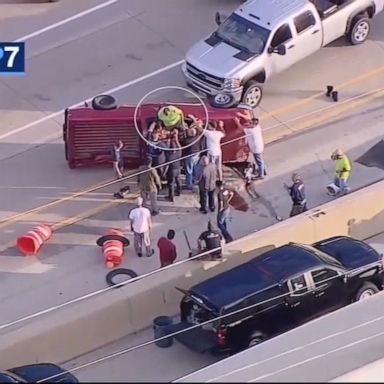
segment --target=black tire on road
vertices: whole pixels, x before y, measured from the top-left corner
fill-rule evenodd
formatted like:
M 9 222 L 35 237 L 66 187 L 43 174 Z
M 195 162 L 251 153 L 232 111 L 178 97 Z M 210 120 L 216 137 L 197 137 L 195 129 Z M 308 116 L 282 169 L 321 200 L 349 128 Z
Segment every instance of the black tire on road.
M 369 35 L 371 28 L 371 22 L 369 18 L 366 14 L 362 14 L 356 16 L 353 20 L 349 29 L 347 33 L 347 38 L 351 45 L 358 45 L 364 43 L 367 39 Z
M 109 110 L 116 109 L 117 107 L 117 102 L 116 98 L 110 95 L 98 95 L 92 99 L 92 108 L 96 110 Z
M 359 289 L 356 294 L 355 297 L 355 301 L 360 301 L 372 296 L 380 291 L 378 287 L 374 284 L 370 282 L 365 282 Z
M 226 109 L 235 107 L 237 103 L 236 102 L 233 96 L 229 94 L 219 94 L 217 95 L 208 97 L 208 101 L 211 106 L 215 108 L 221 108 Z
M 243 94 L 242 98 L 242 102 L 254 108 L 258 106 L 262 99 L 263 94 L 263 90 L 261 84 L 254 80 L 250 80 L 246 85 Z
M 118 275 L 126 275 L 132 278 L 134 278 L 138 276 L 137 273 L 130 269 L 124 268 L 118 268 L 109 272 L 106 276 L 106 281 L 109 286 L 115 286 L 119 283 L 116 283 L 112 280 Z M 115 287 L 118 288 L 119 288 L 123 286 L 121 285 L 119 286 Z

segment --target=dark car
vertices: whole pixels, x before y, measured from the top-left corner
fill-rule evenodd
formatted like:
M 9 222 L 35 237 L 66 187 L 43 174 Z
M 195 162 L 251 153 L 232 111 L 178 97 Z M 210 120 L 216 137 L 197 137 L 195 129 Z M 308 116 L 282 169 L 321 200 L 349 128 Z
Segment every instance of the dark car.
M 53 383 L 79 383 L 78 379 L 72 374 L 68 372 L 62 368 L 54 364 L 50 363 L 41 363 L 39 364 L 34 364 L 22 366 L 6 370 L 7 371 L 0 371 L 0 383 L 30 383 L 43 382 L 47 380 L 46 382 Z
M 177 334 L 176 339 L 186 346 L 199 352 L 234 353 L 294 328 L 312 319 L 351 303 L 373 295 L 383 288 L 383 257 L 366 243 L 348 237 L 338 236 L 309 245 L 291 243 L 274 249 L 256 257 L 248 262 L 218 275 L 192 287 L 189 291 L 178 288 L 184 295 L 180 305 L 181 321 L 174 329 L 179 330 L 217 318 L 223 317 L 208 324 Z

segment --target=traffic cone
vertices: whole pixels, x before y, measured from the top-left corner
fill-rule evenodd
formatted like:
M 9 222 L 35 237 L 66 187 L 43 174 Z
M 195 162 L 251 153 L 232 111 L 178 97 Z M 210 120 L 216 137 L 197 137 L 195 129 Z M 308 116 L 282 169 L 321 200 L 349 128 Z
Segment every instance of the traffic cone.
M 105 235 L 101 237 L 96 241 L 97 245 L 103 248 L 103 252 L 105 261 L 107 268 L 113 268 L 119 266 L 122 262 L 124 252 L 124 248 L 130 244 L 129 240 L 124 236 L 122 231 L 115 229 L 109 229 Z
M 47 224 L 43 224 L 37 226 L 30 231 L 25 234 L 17 239 L 17 247 L 23 254 L 28 255 L 33 255 L 37 254 L 42 244 L 46 241 L 51 237 L 53 232 L 51 227 Z

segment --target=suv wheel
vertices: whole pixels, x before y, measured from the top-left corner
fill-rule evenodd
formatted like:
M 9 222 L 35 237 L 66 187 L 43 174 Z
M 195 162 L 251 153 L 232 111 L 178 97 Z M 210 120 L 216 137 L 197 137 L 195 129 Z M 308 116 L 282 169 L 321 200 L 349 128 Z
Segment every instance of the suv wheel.
M 259 344 L 264 341 L 264 338 L 262 333 L 258 331 L 255 331 L 251 333 L 248 344 L 248 348 L 252 347 Z
M 262 98 L 263 93 L 262 92 L 262 88 L 260 84 L 253 80 L 252 80 L 247 83 L 242 98 L 242 102 L 243 102 L 254 108 L 259 104 Z
M 233 95 L 221 93 L 223 94 L 218 94 L 214 96 L 209 98 L 209 103 L 212 107 L 217 108 L 230 108 L 234 107 L 236 103 L 234 97 L 232 96 Z
M 363 284 L 357 292 L 355 297 L 355 301 L 359 301 L 364 300 L 370 297 L 379 292 L 379 288 L 374 284 L 369 282 L 367 282 Z
M 349 41 L 352 45 L 356 45 L 361 44 L 366 41 L 369 35 L 371 27 L 370 20 L 366 15 L 359 15 L 357 16 L 356 16 L 352 23 L 347 35 Z

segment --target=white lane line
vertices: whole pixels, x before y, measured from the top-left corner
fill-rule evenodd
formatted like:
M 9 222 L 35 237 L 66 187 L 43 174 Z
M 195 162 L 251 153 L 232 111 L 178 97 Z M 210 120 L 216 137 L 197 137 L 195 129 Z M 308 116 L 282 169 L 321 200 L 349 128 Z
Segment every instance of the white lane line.
M 72 16 L 50 25 L 34 32 L 19 38 L 19 39 L 15 40 L 15 42 L 22 42 L 42 34 L 63 25 L 80 18 L 96 11 L 102 9 L 115 3 L 119 1 L 120 0 L 110 0 L 106 2 L 93 7 Z
M 114 88 L 104 91 L 98 94 L 108 94 L 116 92 L 146 80 L 152 77 L 167 71 L 182 64 L 185 60 L 180 60 L 154 71 L 150 73 L 135 79 L 127 82 Z M 64 113 L 65 109 L 55 112 L 37 120 L 15 129 L 4 134 L 0 136 L 0 140 L 7 138 L 13 135 L 21 132 L 54 118 Z M 84 104 L 84 100 L 80 102 L 75 104 L 68 107 L 69 108 L 73 108 L 78 107 Z M 94 96 L 85 100 L 89 102 Z
M 368 341 L 373 340 L 384 335 L 384 332 L 380 332 L 370 336 L 366 337 L 350 343 L 329 351 L 324 353 L 320 354 L 314 356 L 298 362 L 294 364 L 289 365 L 281 369 L 262 375 L 246 381 L 246 382 L 251 383 L 262 380 L 266 378 L 286 371 L 299 366 L 303 365 L 307 363 L 327 356 L 343 350 L 360 344 Z

